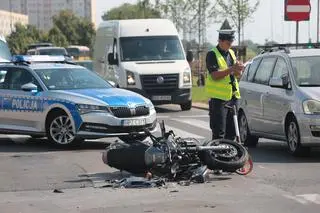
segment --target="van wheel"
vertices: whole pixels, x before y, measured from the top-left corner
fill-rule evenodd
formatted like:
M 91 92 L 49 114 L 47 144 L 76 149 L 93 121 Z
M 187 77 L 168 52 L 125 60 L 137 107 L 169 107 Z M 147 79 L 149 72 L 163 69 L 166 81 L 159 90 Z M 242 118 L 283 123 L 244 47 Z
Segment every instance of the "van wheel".
M 55 146 L 63 148 L 66 147 L 72 147 L 80 145 L 80 144 L 84 141 L 77 138 L 76 138 L 74 129 L 73 128 L 71 120 L 65 112 L 60 111 L 50 114 L 46 123 L 46 132 L 49 142 Z
M 245 146 L 250 147 L 256 147 L 258 143 L 259 139 L 259 138 L 250 134 L 248 123 L 245 115 L 244 112 L 240 112 L 239 115 L 239 126 L 240 138 L 242 142 L 243 142 Z
M 304 147 L 301 145 L 301 141 L 299 127 L 297 122 L 295 118 L 293 117 L 288 119 L 290 120 L 287 122 L 286 129 L 286 134 L 288 147 L 289 153 L 293 155 L 294 156 L 306 156 L 310 155 L 311 148 L 309 147 Z
M 180 105 L 182 111 L 186 111 L 191 109 L 192 107 L 192 101 L 188 101 L 188 102 L 181 104 Z

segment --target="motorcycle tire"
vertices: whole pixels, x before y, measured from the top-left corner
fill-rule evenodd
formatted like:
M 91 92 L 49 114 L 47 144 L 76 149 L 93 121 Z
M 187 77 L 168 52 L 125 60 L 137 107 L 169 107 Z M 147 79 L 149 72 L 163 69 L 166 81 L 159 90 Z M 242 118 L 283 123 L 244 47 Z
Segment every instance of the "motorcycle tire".
M 214 153 L 211 151 L 206 151 L 202 154 L 204 154 L 204 162 L 210 170 L 221 170 L 227 172 L 235 172 L 239 169 L 243 167 L 245 165 L 249 158 L 249 154 L 245 147 L 238 143 L 230 140 L 224 139 L 220 139 L 216 140 L 206 141 L 204 145 L 209 146 L 217 144 L 225 144 L 231 146 L 237 150 L 237 156 L 233 158 L 229 159 L 224 157 L 219 156 L 219 154 Z

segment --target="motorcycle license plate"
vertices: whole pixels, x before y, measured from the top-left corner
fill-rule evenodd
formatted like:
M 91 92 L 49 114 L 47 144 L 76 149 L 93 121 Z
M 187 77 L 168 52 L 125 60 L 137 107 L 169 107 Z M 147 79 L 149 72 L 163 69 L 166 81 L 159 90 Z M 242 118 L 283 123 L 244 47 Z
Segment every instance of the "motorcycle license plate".
M 144 126 L 146 123 L 146 119 L 130 119 L 126 120 L 122 120 L 122 126 Z

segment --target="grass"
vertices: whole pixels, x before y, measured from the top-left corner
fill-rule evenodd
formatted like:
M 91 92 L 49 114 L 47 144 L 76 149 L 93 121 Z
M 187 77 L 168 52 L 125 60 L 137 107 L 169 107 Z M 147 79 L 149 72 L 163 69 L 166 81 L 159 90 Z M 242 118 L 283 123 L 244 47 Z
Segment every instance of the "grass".
M 195 102 L 207 103 L 209 98 L 208 97 L 207 93 L 206 95 L 205 87 L 201 87 L 193 86 L 192 89 L 192 101 Z

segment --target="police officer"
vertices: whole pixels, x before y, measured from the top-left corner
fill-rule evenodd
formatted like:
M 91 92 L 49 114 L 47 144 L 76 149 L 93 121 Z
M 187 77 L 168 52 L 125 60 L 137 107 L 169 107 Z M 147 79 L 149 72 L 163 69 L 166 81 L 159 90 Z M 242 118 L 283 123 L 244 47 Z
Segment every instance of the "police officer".
M 243 65 L 237 60 L 234 51 L 230 48 L 235 38 L 234 34 L 235 32 L 230 26 L 229 22 L 225 20 L 219 31 L 219 40 L 217 46 L 207 53 L 206 62 L 208 73 L 206 80 L 206 85 L 205 85 L 207 93 L 210 97 L 209 103 L 210 127 L 212 131 L 212 139 L 224 138 L 234 140 L 235 138 L 235 130 L 233 121 L 232 112 L 225 108 L 225 104 L 234 104 L 238 107 L 238 101 L 240 98 L 240 93 L 237 78 L 239 78 L 243 69 Z

